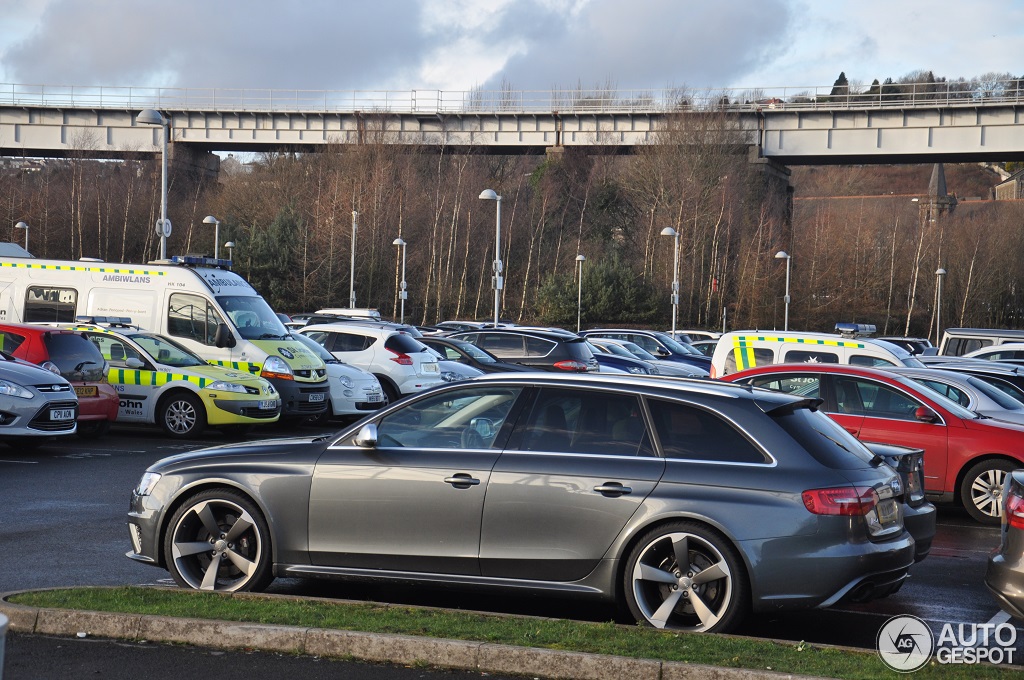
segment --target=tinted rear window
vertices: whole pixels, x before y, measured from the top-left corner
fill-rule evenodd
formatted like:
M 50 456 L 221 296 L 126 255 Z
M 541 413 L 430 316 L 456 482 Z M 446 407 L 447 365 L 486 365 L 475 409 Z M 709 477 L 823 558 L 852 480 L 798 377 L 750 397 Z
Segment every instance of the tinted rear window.
M 398 352 L 407 354 L 428 351 L 427 347 L 409 335 L 403 334 L 396 334 L 388 337 L 385 343 L 385 348 Z
M 44 341 L 50 361 L 56 365 L 64 378 L 70 381 L 99 381 L 103 379 L 105 360 L 100 351 L 94 344 L 81 335 L 70 333 L 47 333 L 44 337 Z
M 858 440 L 827 416 L 822 413 L 805 408 L 797 408 L 783 414 L 773 413 L 773 417 L 782 428 L 821 464 L 833 469 L 859 469 L 864 467 L 874 459 L 874 455 Z

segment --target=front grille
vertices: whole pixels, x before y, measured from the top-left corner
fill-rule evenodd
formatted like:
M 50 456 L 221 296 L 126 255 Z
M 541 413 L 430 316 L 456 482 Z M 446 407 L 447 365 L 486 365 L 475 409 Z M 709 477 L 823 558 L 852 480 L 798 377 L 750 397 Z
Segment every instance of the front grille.
M 358 410 L 365 411 L 370 411 L 377 410 L 386 405 L 382 400 L 377 402 L 360 402 L 355 404 L 355 406 Z
M 258 419 L 270 419 L 276 417 L 280 411 L 255 408 L 243 408 L 240 412 L 241 416 Z
M 70 392 L 72 389 L 71 385 L 66 383 L 62 384 L 57 384 L 35 385 L 31 387 L 42 393 L 59 393 Z
M 309 379 L 313 378 L 320 379 L 325 378 L 327 374 L 326 368 L 322 368 L 324 369 L 298 370 L 294 371 L 294 376 Z
M 308 387 L 302 387 L 298 390 L 303 394 L 308 394 L 321 393 L 326 394 L 330 388 L 326 386 Z
M 258 395 L 261 393 L 260 392 L 259 388 L 247 386 L 245 386 L 245 389 L 248 394 L 254 395 Z
M 28 424 L 28 428 L 46 432 L 59 432 L 72 430 L 75 426 L 78 414 L 78 401 L 58 401 L 46 404 L 40 409 Z M 53 409 L 73 409 L 76 418 L 69 421 L 51 421 L 50 414 Z
M 298 402 L 296 405 L 298 411 L 302 412 L 319 413 L 326 409 L 326 402 Z

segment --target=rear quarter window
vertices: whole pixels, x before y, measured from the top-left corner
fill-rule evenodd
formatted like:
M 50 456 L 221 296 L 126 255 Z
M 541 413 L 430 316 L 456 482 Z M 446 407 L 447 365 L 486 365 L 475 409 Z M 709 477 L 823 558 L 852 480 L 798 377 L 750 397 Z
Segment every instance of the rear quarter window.
M 694 406 L 651 398 L 648 403 L 660 444 L 666 458 L 708 462 L 765 464 L 771 461 L 762 451 L 731 423 L 716 414 Z
M 816 460 L 823 465 L 832 469 L 860 469 L 874 461 L 874 455 L 858 440 L 823 413 L 804 408 L 796 408 L 783 413 L 774 413 L 770 416 L 805 450 Z

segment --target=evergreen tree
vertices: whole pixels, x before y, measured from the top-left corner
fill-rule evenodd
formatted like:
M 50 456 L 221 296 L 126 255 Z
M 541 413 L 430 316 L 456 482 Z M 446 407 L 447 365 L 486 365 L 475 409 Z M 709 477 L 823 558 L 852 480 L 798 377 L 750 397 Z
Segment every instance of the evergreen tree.
M 845 72 L 841 72 L 836 80 L 830 93 L 830 96 L 846 96 L 849 92 L 849 83 L 845 74 Z

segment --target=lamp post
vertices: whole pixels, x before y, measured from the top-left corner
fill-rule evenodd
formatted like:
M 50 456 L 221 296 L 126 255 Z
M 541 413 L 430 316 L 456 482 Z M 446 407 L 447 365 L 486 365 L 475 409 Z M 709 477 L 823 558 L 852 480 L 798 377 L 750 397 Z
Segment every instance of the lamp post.
M 215 229 L 214 254 L 214 259 L 219 259 L 219 220 L 212 215 L 208 215 L 203 220 L 203 224 L 213 224 Z
M 498 326 L 501 292 L 503 288 L 502 265 L 500 250 L 501 210 L 501 203 L 502 197 L 491 189 L 485 189 L 479 196 L 480 199 L 487 200 L 494 200 L 496 203 L 496 222 L 495 255 L 494 261 L 492 267 L 493 271 L 492 284 L 495 292 L 494 309 L 494 327 Z
M 786 280 L 784 301 L 785 305 L 784 322 L 784 331 L 788 331 L 789 306 L 791 301 L 790 292 L 790 269 L 791 257 L 787 252 L 779 250 L 775 255 L 775 259 L 784 259 L 786 262 Z
M 229 261 L 233 259 L 233 249 L 236 247 L 234 241 L 229 241 L 224 244 L 226 249 L 228 250 L 228 257 Z
M 24 249 L 28 252 L 29 244 L 29 225 L 23 221 L 19 221 L 15 226 L 16 229 L 23 229 L 25 232 L 25 244 Z
M 673 306 L 671 336 L 675 339 L 679 299 L 679 286 L 678 275 L 679 253 L 679 235 L 678 231 L 671 227 L 666 227 L 661 230 L 660 235 L 672 237 L 674 241 L 673 280 L 672 285 L 671 302 Z
M 943 278 L 947 273 L 945 269 L 940 267 L 936 270 L 937 286 L 936 321 L 936 338 L 935 343 L 937 347 L 940 343 L 941 339 L 941 312 L 942 288 Z
M 137 115 L 136 120 L 137 124 L 159 125 L 163 128 L 161 160 L 161 215 L 160 220 L 157 224 L 157 230 L 160 236 L 160 260 L 166 259 L 166 243 L 171 231 L 171 225 L 167 218 L 167 195 L 168 141 L 170 133 L 170 121 L 159 112 L 153 109 L 144 109 Z
M 581 329 L 581 305 L 582 283 L 582 268 L 583 264 L 586 260 L 586 257 L 582 254 L 578 254 L 575 259 L 578 264 L 578 293 L 577 326 L 577 333 L 579 333 Z
M 358 211 L 352 210 L 352 231 L 351 242 L 350 265 L 350 286 L 349 309 L 355 309 L 356 299 L 354 285 L 355 255 L 356 239 L 356 235 L 358 223 Z
M 400 304 L 400 323 L 404 325 L 404 303 L 407 298 L 406 267 L 406 249 L 407 243 L 400 237 L 393 240 L 393 245 L 397 246 L 401 248 L 401 276 L 399 296 Z

